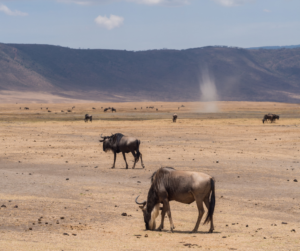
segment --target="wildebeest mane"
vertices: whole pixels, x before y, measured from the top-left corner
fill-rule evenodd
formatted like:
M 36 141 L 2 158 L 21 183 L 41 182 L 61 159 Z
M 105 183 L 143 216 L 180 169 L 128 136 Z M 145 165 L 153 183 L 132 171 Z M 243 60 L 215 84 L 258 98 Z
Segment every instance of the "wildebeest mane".
M 161 168 L 153 173 L 151 177 L 151 182 L 152 184 L 155 178 L 156 178 L 156 174 L 159 173 L 159 176 L 161 176 L 166 173 L 170 173 L 166 171 L 168 170 L 164 170 L 166 169 L 170 169 L 167 171 L 176 170 L 172 167 L 161 167 Z M 160 178 L 161 180 L 161 177 L 157 177 Z
M 176 170 L 172 167 L 161 167 L 161 168 L 154 172 L 151 177 L 151 185 L 150 189 L 148 193 L 147 204 L 147 212 L 151 212 L 156 204 L 159 203 L 158 199 L 159 201 L 158 192 L 162 189 L 166 189 L 167 193 L 172 193 L 174 192 L 169 190 L 171 189 L 172 191 L 174 187 L 175 188 L 173 184 L 171 184 L 172 180 L 173 179 L 169 179 L 169 174 L 174 171 Z

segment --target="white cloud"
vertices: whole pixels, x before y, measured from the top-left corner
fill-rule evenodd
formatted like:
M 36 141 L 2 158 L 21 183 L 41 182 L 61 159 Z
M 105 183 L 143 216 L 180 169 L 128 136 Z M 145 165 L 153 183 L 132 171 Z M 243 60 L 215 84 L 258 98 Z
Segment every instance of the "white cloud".
M 153 5 L 166 5 L 175 6 L 182 5 L 190 3 L 191 0 L 57 0 L 58 2 L 71 3 L 77 4 L 80 5 L 86 5 L 97 4 L 115 2 L 133 2 L 138 4 Z
M 0 4 L 0 12 L 2 12 L 8 15 L 15 16 L 27 16 L 28 14 L 29 13 L 25 13 L 17 10 L 13 11 L 11 10 L 6 6 L 2 4 Z
M 254 0 L 212 0 L 224 6 L 229 6 L 227 7 L 242 5 L 252 2 L 256 1 Z
M 110 17 L 109 18 L 105 16 L 101 16 L 99 15 L 95 20 L 96 24 L 109 30 L 113 29 L 117 27 L 118 27 L 123 24 L 124 19 L 125 18 L 114 15 L 110 15 Z

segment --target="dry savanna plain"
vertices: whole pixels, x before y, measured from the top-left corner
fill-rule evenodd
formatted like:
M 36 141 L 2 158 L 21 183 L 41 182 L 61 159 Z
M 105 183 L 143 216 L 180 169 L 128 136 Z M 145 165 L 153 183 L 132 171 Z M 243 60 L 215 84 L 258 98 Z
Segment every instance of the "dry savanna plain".
M 242 102 L 218 102 L 216 113 L 209 113 L 208 103 L 179 103 L 141 102 L 137 103 L 72 103 L 50 104 L 0 104 L 0 250 L 186 250 L 190 249 L 203 250 L 300 250 L 300 108 L 299 104 Z M 145 200 L 150 186 L 150 175 L 162 166 L 170 166 L 177 169 L 204 172 L 214 177 L 216 181 L 216 205 L 214 217 L 215 233 L 208 233 L 209 225 L 200 225 L 198 233 L 189 233 L 194 227 L 198 214 L 196 203 L 188 205 L 171 201 L 171 210 L 175 228 L 174 234 L 169 232 L 169 220 L 165 218 L 165 229 L 161 231 L 146 231 L 142 213 L 134 201 L 139 194 L 141 200 Z M 132 154 L 127 154 L 129 169 L 125 169 L 125 164 L 122 155 L 118 154 L 115 169 L 111 169 L 114 154 L 103 152 L 99 134 L 110 135 L 118 132 L 141 139 L 140 149 L 146 169 L 141 168 L 140 162 L 132 170 L 133 160 Z M 263 115 L 270 112 L 280 115 L 280 119 L 273 123 L 262 123 Z M 104 113 L 102 108 L 111 106 L 117 109 L 116 113 Z M 93 121 L 85 123 L 83 119 L 86 113 L 93 115 Z M 178 113 L 177 123 L 172 122 L 172 113 Z M 154 109 L 147 108 L 154 105 Z

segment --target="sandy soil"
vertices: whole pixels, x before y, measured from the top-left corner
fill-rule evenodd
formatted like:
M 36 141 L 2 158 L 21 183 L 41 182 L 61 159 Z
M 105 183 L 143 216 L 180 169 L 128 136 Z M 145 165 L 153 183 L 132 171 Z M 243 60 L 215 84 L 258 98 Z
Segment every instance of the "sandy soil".
M 194 103 L 125 103 L 105 104 L 101 103 L 47 104 L 0 104 L 0 237 L 0 250 L 182 250 L 186 249 L 215 250 L 300 250 L 300 174 L 299 153 L 300 107 L 296 104 L 236 102 L 220 102 L 218 106 L 219 113 L 204 113 L 208 104 Z M 188 205 L 171 202 L 172 217 L 176 228 L 174 233 L 168 233 L 170 222 L 166 219 L 164 232 L 145 231 L 142 215 L 134 200 L 138 194 L 142 200 L 146 198 L 150 184 L 149 176 L 161 166 L 171 166 L 180 170 L 191 170 L 208 173 L 216 178 L 215 233 L 208 234 L 209 225 L 200 225 L 198 234 L 189 234 L 196 222 L 197 212 L 195 203 Z M 116 169 L 111 169 L 114 154 L 102 152 L 102 146 L 98 141 L 100 134 L 109 135 L 117 132 L 139 138 L 142 142 L 140 148 L 146 168 L 142 169 L 139 162 L 136 169 L 125 169 L 125 164 L 121 155 L 117 156 Z M 280 120 L 275 123 L 261 124 L 262 115 L 269 112 L 280 114 Z M 93 114 L 93 123 L 83 123 L 84 113 Z M 104 113 L 102 107 L 114 106 L 118 113 Z M 179 116 L 177 123 L 172 123 L 171 118 L 175 111 Z M 133 158 L 128 153 L 127 160 L 131 168 Z M 152 104 L 156 109 L 145 109 Z M 73 112 L 65 112 L 74 106 Z

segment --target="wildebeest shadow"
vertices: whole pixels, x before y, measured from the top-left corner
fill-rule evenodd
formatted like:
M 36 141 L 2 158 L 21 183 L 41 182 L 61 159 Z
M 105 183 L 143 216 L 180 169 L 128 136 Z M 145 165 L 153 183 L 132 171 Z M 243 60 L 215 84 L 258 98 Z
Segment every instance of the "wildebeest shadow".
M 189 231 L 173 230 L 173 234 L 174 233 L 183 234 L 219 234 L 222 232 L 215 231 L 212 233 L 207 232 L 209 231 L 199 231 L 195 233 L 190 231 Z M 156 230 L 154 231 L 165 233 L 172 233 L 170 230 L 164 230 L 160 231 Z

